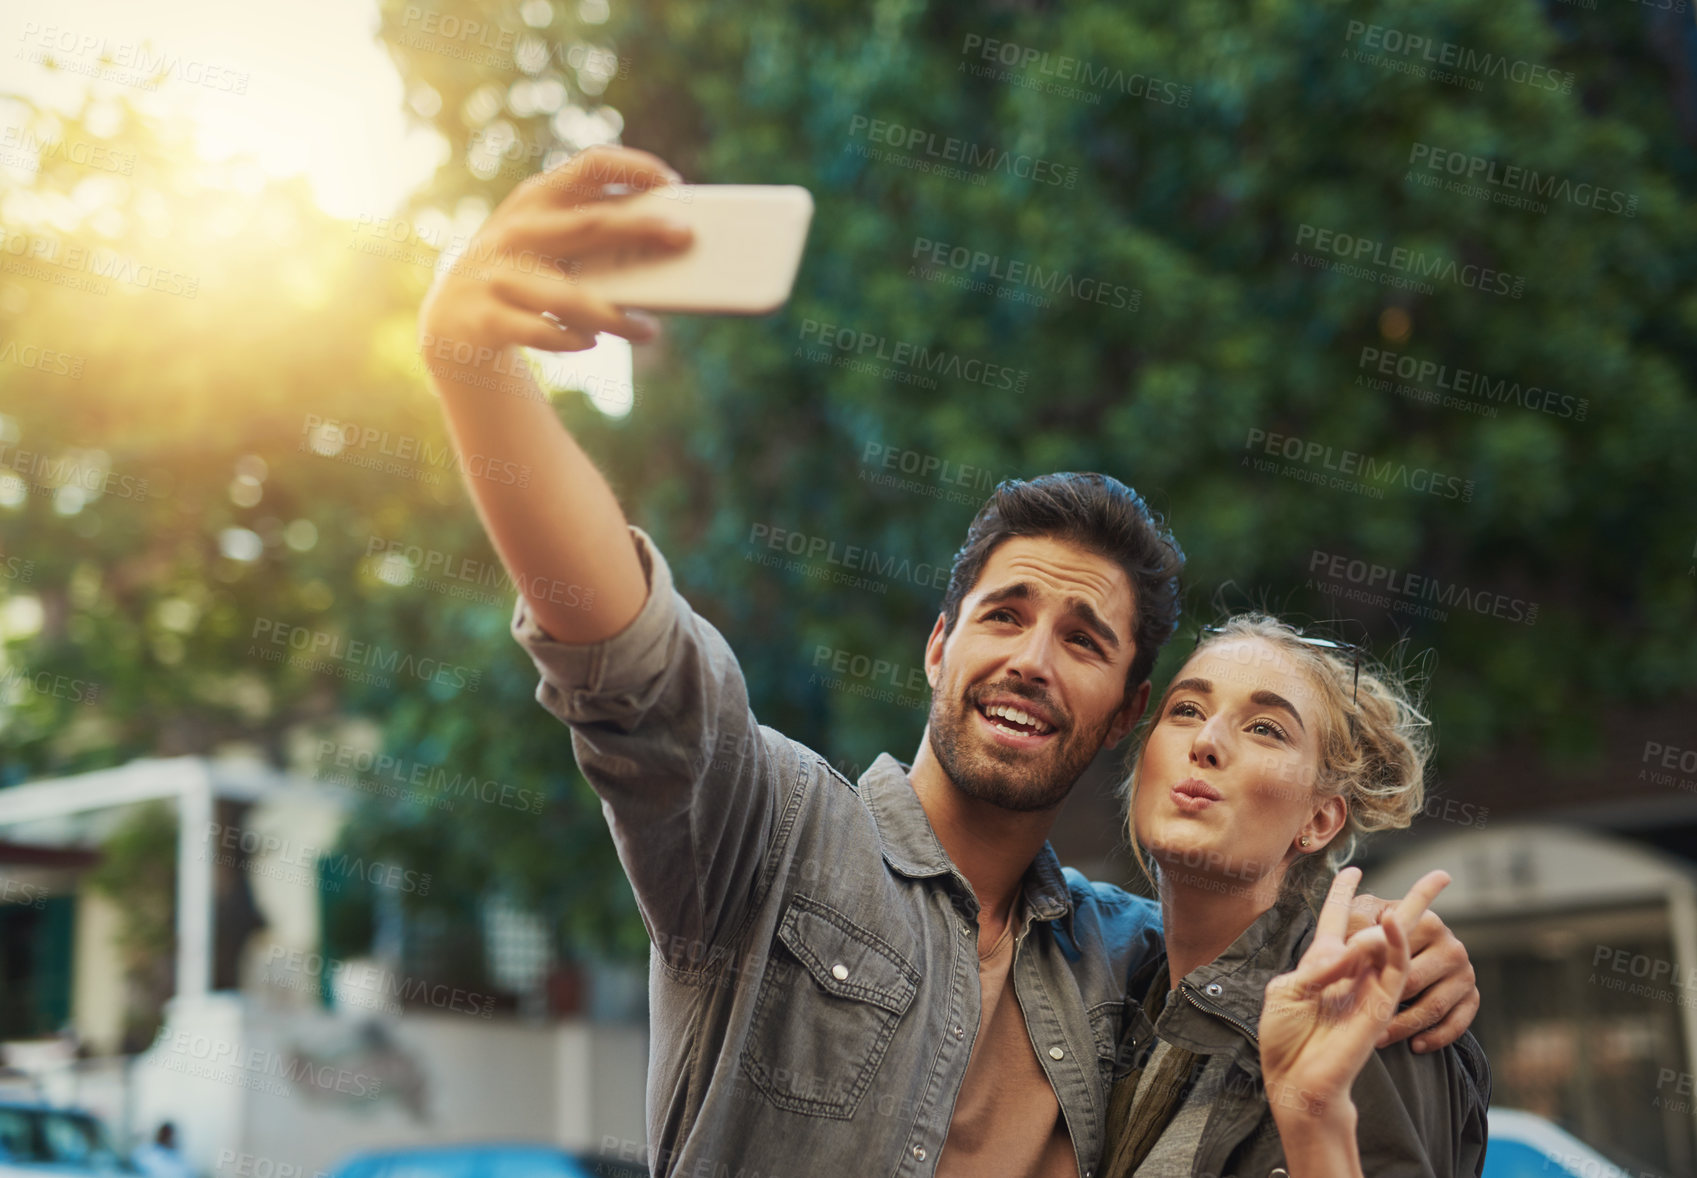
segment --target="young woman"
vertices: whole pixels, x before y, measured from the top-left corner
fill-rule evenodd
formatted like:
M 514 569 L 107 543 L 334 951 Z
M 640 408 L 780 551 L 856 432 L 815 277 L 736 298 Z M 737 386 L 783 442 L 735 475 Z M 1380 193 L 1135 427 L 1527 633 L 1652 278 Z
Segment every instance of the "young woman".
M 1379 921 L 1345 940 L 1346 913 L 1361 873 L 1341 866 L 1363 832 L 1407 826 L 1420 809 L 1430 742 L 1425 720 L 1389 675 L 1361 666 L 1358 653 L 1312 638 L 1270 617 L 1251 613 L 1212 629 L 1169 686 L 1134 751 L 1127 789 L 1133 848 L 1159 891 L 1167 951 L 1130 982 L 1100 1178 L 1460 1177 L 1482 1171 L 1489 1086 L 1486 1062 L 1471 1035 L 1437 1052 L 1418 1054 L 1406 1043 L 1374 1049 L 1401 1000 L 1408 955 L 1406 932 L 1449 878 L 1431 872 Z

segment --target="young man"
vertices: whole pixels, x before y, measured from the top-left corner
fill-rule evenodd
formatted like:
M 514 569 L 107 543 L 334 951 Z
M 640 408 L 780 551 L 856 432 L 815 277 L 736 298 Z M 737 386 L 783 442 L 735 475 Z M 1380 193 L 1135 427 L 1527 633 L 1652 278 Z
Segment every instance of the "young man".
M 1127 977 L 1158 948 L 1158 912 L 1152 903 L 1061 869 L 1045 840 L 1060 802 L 1096 753 L 1127 735 L 1145 707 L 1154 656 L 1177 622 L 1180 551 L 1134 492 L 1103 476 L 1058 475 L 999 490 L 974 522 L 925 652 L 934 703 L 911 768 L 884 754 L 854 785 L 810 749 L 756 723 L 735 657 L 674 589 L 669 566 L 642 531 L 628 524 L 609 487 L 543 398 L 486 391 L 490 355 L 509 373 L 514 345 L 579 351 L 600 331 L 650 339 L 654 326 L 574 289 L 564 265 L 443 274 L 420 316 L 425 352 L 459 452 L 535 472 L 528 489 L 495 479 L 468 478 L 480 516 L 521 591 L 512 627 L 543 675 L 537 698 L 570 726 L 576 759 L 599 794 L 653 943 L 648 1131 L 656 1174 L 1090 1176 L 1101 1146 L 1108 1080 L 1115 1068 Z M 689 231 L 623 211 L 602 186 L 645 187 L 677 179 L 657 158 L 626 149 L 595 149 L 519 186 L 481 228 L 472 257 L 566 259 L 632 245 L 679 249 Z M 1412 992 L 1427 991 L 1400 1024 L 1440 1046 L 1461 1034 L 1478 1004 L 1464 950 L 1434 916 L 1416 929 Z

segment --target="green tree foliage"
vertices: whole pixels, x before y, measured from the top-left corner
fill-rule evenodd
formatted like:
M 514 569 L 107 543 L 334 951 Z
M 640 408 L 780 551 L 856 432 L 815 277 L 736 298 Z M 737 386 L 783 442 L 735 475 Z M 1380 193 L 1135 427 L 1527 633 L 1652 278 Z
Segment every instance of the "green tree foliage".
M 250 750 L 303 772 L 352 785 L 362 811 L 351 824 L 349 854 L 430 873 L 437 886 L 405 893 L 405 903 L 463 916 L 482 889 L 499 887 L 560 917 L 567 936 L 635 949 L 642 935 L 593 797 L 573 767 L 563 729 L 534 703 L 535 672 L 505 633 L 513 599 L 467 500 L 416 351 L 416 316 L 436 252 L 319 212 L 303 182 L 271 183 L 243 160 L 216 166 L 197 159 L 182 127 L 159 124 L 120 102 L 91 100 L 75 113 L 38 110 L 18 99 L 20 137 L 43 146 L 41 171 L 0 194 L 8 215 L 0 290 L 0 623 L 0 784 L 117 764 L 137 756 Z M 181 294 L 149 287 L 157 269 L 176 276 Z M 370 928 L 358 915 L 338 913 L 333 932 Z
M 1535 734 L 1559 761 L 1592 748 L 1600 711 L 1693 688 L 1694 401 L 1693 34 L 1689 14 L 1631 5 L 1301 5 L 1009 4 L 985 10 L 916 4 L 634 3 L 605 8 L 449 4 L 436 12 L 535 37 L 553 51 L 475 82 L 521 98 L 506 109 L 452 101 L 471 86 L 448 87 L 434 122 L 468 154 L 446 165 L 430 200 L 475 189 L 479 144 L 521 160 L 584 146 L 588 119 L 530 113 L 535 85 L 558 77 L 591 115 L 612 107 L 624 142 L 657 151 L 697 182 L 803 183 L 819 207 L 795 299 L 761 321 L 677 320 L 631 422 L 592 437 L 635 517 L 659 534 L 697 605 L 730 633 L 764 719 L 853 762 L 913 744 L 913 714 L 819 686 L 813 660 L 820 645 L 913 666 L 938 594 L 899 580 L 881 597 L 754 565 L 750 531 L 763 523 L 916 561 L 947 559 L 973 509 L 941 499 L 936 472 L 912 491 L 867 484 L 885 445 L 997 475 L 1094 468 L 1118 474 L 1165 508 L 1192 557 L 1193 613 L 1253 600 L 1439 652 L 1432 697 L 1447 758 L 1464 758 L 1511 734 Z M 946 378 L 932 391 L 808 360 L 809 320 L 1028 371 L 1020 393 Z M 925 263 L 924 239 L 1066 275 L 1135 289 L 1137 310 L 1062 294 L 1045 307 L 936 279 L 988 277 Z M 1309 577 L 1320 552 L 1428 578 L 1454 601 L 1442 622 L 1341 600 Z M 1379 388 L 1369 348 L 1446 368 L 1425 390 L 1483 373 L 1492 388 L 1433 406 Z M 1391 467 L 1373 499 L 1254 469 L 1271 435 L 1302 439 L 1297 475 Z M 954 161 L 966 150 L 1038 157 L 1077 174 L 1055 185 L 978 167 L 966 181 L 906 165 Z M 1374 245 L 1365 277 L 1305 266 L 1321 230 Z M 1455 263 L 1421 292 L 1372 280 L 1408 272 L 1370 263 L 1399 249 Z M 403 75 L 435 84 L 453 74 L 441 41 L 392 45 Z M 1497 596 L 1537 608 L 1532 624 L 1493 615 Z M 1444 188 L 1459 161 L 1485 198 Z M 1503 205 L 1492 196 L 1542 195 L 1543 211 Z M 503 171 L 482 186 L 493 202 L 516 178 Z M 1465 265 L 1511 276 L 1467 286 Z M 392 32 L 413 10 L 397 2 L 386 7 Z M 1452 63 L 1449 80 L 1404 72 Z M 1424 493 L 1419 470 L 1444 477 Z

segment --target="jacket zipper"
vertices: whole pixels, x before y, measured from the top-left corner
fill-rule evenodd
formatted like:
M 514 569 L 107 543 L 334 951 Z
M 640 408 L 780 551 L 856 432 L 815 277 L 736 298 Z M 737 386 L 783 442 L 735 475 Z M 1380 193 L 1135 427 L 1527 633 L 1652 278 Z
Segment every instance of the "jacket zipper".
M 1240 1030 L 1258 1048 L 1259 1044 L 1257 1033 L 1239 1020 L 1220 1009 L 1204 1002 L 1194 994 L 1188 983 L 1181 983 L 1179 990 L 1189 1002 L 1199 1010 L 1223 1020 Z

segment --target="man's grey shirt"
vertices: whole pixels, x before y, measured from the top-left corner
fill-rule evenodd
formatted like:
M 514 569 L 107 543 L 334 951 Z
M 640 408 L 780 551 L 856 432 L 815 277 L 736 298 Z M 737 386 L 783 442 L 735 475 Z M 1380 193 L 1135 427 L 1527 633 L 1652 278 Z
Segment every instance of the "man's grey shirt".
M 577 761 L 599 797 L 653 944 L 650 973 L 651 1043 L 646 1112 L 651 1164 L 656 1175 L 748 1178 L 931 1174 L 941 1152 L 979 1024 L 977 899 L 938 841 L 901 764 L 885 753 L 853 784 L 816 752 L 755 721 L 740 668 L 723 637 L 676 593 L 669 566 L 643 531 L 631 527 L 650 590 L 637 619 L 606 642 L 570 646 L 547 637 L 519 598 L 511 628 L 542 674 L 537 700 L 570 726 Z M 1160 949 L 1158 909 L 1152 902 L 1062 868 L 1046 844 L 1023 878 L 1024 924 L 1017 929 L 1012 979 L 1038 1059 L 1056 1093 L 1085 1178 L 1097 1163 L 1129 975 Z

